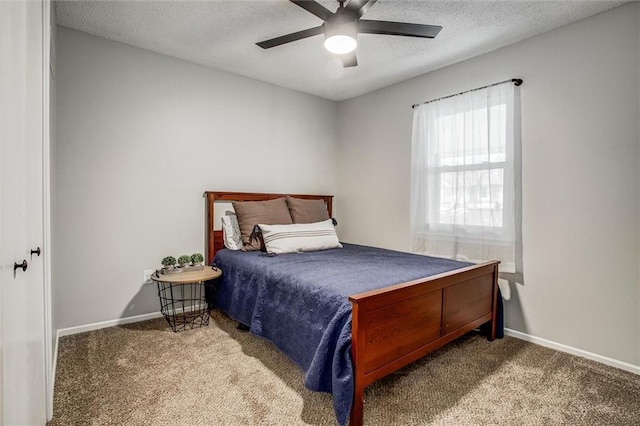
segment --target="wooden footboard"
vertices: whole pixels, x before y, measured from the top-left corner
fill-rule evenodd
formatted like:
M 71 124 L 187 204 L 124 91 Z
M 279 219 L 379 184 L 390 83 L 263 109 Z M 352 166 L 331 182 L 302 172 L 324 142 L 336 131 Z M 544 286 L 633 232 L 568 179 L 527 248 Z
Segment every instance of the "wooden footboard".
M 352 326 L 352 357 L 354 368 L 354 399 L 351 411 L 350 426 L 360 426 L 363 422 L 363 397 L 365 387 L 437 349 L 487 322 L 492 321 L 490 340 L 495 340 L 496 329 L 498 261 L 492 261 L 417 280 L 350 296 L 353 311 Z

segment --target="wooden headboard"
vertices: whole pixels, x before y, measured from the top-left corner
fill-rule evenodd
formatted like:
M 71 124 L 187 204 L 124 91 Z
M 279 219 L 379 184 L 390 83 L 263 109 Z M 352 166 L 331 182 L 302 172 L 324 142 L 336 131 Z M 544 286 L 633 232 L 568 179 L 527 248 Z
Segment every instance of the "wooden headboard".
M 288 195 L 295 198 L 308 199 L 321 199 L 325 201 L 330 216 L 332 217 L 332 200 L 333 196 L 329 195 L 284 194 L 264 193 L 223 192 L 213 191 L 207 191 L 203 194 L 206 200 L 206 212 L 205 216 L 206 224 L 206 251 L 205 258 L 208 265 L 212 262 L 216 251 L 224 248 L 223 238 L 221 230 L 214 230 L 215 214 L 215 201 L 222 201 L 229 202 L 238 201 L 263 201 L 286 197 Z

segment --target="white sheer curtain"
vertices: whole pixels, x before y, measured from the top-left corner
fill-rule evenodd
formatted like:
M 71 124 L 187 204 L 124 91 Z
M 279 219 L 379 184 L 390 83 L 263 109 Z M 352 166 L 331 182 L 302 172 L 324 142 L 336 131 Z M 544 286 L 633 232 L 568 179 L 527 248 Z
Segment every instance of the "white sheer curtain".
M 411 193 L 412 252 L 475 262 L 496 259 L 501 260 L 501 272 L 515 272 L 516 218 L 516 197 L 520 191 L 516 173 L 516 150 L 520 142 L 519 115 L 519 89 L 510 82 L 416 106 L 414 110 L 412 148 Z

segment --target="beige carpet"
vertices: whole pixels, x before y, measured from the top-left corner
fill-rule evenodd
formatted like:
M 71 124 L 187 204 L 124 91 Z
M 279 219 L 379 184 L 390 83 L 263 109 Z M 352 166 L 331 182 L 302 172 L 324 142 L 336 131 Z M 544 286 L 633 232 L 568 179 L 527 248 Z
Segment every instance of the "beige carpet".
M 284 355 L 263 339 L 235 330 L 235 322 L 216 312 L 209 327 L 173 334 L 163 319 L 110 328 L 62 338 L 60 342 L 56 377 L 53 425 L 335 425 L 330 395 L 305 390 L 301 371 Z M 491 343 L 477 335 L 469 335 L 368 388 L 365 405 L 365 425 L 558 425 L 640 425 L 640 376 L 508 337 Z

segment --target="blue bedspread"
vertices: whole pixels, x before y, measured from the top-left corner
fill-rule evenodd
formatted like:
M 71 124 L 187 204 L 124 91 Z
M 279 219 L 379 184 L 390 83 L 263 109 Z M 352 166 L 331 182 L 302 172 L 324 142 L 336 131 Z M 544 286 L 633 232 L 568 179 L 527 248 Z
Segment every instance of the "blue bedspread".
M 312 391 L 332 392 L 336 418 L 341 425 L 347 423 L 353 396 L 353 375 L 351 357 L 351 306 L 347 296 L 354 294 L 449 271 L 470 265 L 466 263 L 344 243 L 344 248 L 297 254 L 286 254 L 270 257 L 261 252 L 245 252 L 220 250 L 213 261 L 223 270 L 222 278 L 217 286 L 214 305 L 238 321 L 249 326 L 252 333 L 270 340 L 302 369 L 305 375 L 305 386 Z

